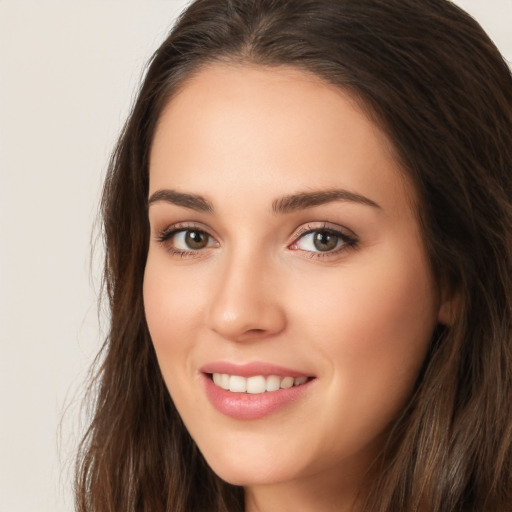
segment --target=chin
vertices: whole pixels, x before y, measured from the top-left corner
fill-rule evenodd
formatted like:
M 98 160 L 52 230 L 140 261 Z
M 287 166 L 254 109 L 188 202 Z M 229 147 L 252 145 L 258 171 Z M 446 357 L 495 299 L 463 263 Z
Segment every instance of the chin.
M 246 487 L 260 486 L 276 484 L 289 480 L 286 478 L 280 477 L 273 472 L 263 471 L 258 472 L 253 469 L 247 468 L 227 469 L 222 467 L 220 470 L 212 469 L 216 475 L 226 482 L 232 485 Z
M 273 459 L 255 460 L 254 458 L 245 460 L 235 459 L 237 460 L 223 458 L 222 460 L 216 459 L 212 460 L 206 459 L 210 467 L 216 475 L 226 482 L 233 485 L 246 487 L 253 486 L 276 484 L 288 480 L 293 480 L 296 475 L 294 471 L 290 471 L 282 467 L 276 466 L 275 455 Z

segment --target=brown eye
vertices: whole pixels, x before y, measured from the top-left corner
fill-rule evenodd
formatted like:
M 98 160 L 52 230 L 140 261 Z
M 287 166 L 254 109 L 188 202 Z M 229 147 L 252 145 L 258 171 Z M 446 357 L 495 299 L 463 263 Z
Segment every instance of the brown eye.
M 215 247 L 219 244 L 206 232 L 199 229 L 176 229 L 160 236 L 160 242 L 171 248 L 174 251 L 183 253 L 189 251 L 197 251 L 211 247 Z
M 336 248 L 339 242 L 339 238 L 336 234 L 331 231 L 327 231 L 319 231 L 313 232 L 313 244 L 315 248 L 319 251 L 323 252 L 330 251 Z
M 209 240 L 209 235 L 203 231 L 197 230 L 187 230 L 183 232 L 184 234 L 184 242 L 187 247 L 187 249 L 196 250 L 202 249 L 208 246 Z
M 300 235 L 290 247 L 292 250 L 299 250 L 320 256 L 323 255 L 327 256 L 336 254 L 341 251 L 356 246 L 358 242 L 357 238 L 346 234 L 338 230 L 321 227 L 317 229 L 311 229 Z

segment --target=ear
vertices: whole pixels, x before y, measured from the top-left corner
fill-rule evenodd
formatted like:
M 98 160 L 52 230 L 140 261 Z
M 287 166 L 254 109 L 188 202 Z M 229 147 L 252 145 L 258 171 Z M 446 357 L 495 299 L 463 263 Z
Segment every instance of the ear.
M 441 291 L 441 300 L 438 315 L 438 321 L 439 323 L 449 327 L 453 326 L 460 310 L 460 295 L 455 291 L 445 286 Z

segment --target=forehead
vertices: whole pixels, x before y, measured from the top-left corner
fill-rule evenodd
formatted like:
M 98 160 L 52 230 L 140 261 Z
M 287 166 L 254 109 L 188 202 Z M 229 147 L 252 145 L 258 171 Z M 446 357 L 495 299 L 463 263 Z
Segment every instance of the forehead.
M 377 195 L 383 183 L 396 194 L 413 197 L 413 190 L 397 163 L 392 145 L 385 133 L 363 112 L 358 103 L 348 92 L 326 83 L 314 75 L 291 67 L 268 68 L 250 65 L 215 64 L 203 69 L 193 76 L 174 96 L 163 111 L 158 124 L 150 154 L 150 193 L 160 187 L 185 188 L 193 186 L 198 193 L 207 194 L 221 183 L 247 185 L 255 192 L 262 187 L 279 189 L 286 182 L 289 189 L 342 187 Z

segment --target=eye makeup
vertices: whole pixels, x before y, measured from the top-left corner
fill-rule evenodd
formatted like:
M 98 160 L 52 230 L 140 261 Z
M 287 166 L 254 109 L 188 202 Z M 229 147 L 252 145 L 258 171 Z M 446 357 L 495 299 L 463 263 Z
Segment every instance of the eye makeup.
M 339 256 L 340 254 L 356 247 L 358 243 L 358 238 L 352 231 L 326 222 L 320 223 L 309 223 L 300 227 L 292 236 L 292 242 L 287 246 L 289 250 L 297 251 L 309 258 L 330 258 Z M 204 256 L 206 251 L 220 247 L 220 243 L 212 236 L 204 226 L 193 223 L 179 223 L 167 227 L 158 233 L 156 239 L 171 255 L 183 258 Z

